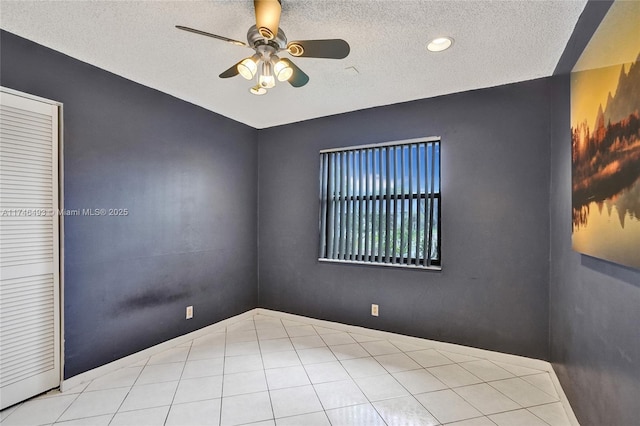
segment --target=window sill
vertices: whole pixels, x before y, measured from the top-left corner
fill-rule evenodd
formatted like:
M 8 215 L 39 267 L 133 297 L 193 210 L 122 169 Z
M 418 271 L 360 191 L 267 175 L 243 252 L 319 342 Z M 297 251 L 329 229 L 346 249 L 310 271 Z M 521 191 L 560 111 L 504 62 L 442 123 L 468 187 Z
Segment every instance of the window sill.
M 434 271 L 441 271 L 443 267 L 439 266 L 427 266 L 407 265 L 403 264 L 383 263 L 346 260 L 329 259 L 319 258 L 318 261 L 322 263 L 335 263 L 353 265 L 369 266 L 378 267 L 387 267 L 407 269 L 417 270 Z

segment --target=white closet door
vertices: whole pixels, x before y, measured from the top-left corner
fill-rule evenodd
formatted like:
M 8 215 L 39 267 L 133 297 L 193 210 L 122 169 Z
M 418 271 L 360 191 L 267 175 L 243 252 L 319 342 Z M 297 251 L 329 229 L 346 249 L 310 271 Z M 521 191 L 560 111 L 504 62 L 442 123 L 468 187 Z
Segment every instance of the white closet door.
M 60 385 L 59 243 L 58 200 L 58 106 L 40 101 L 0 91 L 0 409 L 1 409 Z

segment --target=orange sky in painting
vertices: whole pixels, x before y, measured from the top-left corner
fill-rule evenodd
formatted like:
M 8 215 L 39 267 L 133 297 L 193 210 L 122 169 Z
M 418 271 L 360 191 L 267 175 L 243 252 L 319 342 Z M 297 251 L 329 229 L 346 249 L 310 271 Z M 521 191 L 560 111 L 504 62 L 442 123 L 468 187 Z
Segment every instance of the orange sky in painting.
M 624 65 L 626 73 L 628 72 L 630 64 L 625 64 L 591 70 L 571 73 L 571 126 L 574 127 L 579 123 L 586 120 L 590 129 L 594 130 L 597 112 L 600 104 L 604 111 L 609 91 L 613 97 L 616 91 L 617 86 L 621 69 Z
M 573 127 L 587 119 L 588 127 L 593 130 L 599 105 L 605 108 L 609 91 L 614 96 L 622 66 L 628 71 L 631 63 L 637 59 L 640 49 L 640 1 L 624 2 L 616 1 L 600 25 L 577 62 L 571 75 L 571 126 Z

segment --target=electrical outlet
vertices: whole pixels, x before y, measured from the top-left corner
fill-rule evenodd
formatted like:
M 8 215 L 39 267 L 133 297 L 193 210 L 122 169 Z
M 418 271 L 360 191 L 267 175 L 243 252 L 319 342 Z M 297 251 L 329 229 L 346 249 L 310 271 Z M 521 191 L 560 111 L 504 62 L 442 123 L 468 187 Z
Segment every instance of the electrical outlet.
M 193 318 L 193 306 L 187 306 L 186 309 L 186 319 L 190 319 Z
M 379 316 L 379 309 L 378 304 L 372 304 L 371 307 L 371 315 L 376 317 Z

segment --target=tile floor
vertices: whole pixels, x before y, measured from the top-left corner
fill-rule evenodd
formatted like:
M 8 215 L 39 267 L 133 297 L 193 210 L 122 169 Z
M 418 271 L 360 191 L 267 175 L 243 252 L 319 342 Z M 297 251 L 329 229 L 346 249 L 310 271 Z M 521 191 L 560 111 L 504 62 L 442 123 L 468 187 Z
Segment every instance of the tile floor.
M 257 313 L 250 319 L 236 322 L 222 330 L 191 341 L 62 393 L 54 391 L 0 412 L 1 426 L 24 425 L 242 425 L 418 425 L 501 426 L 570 425 L 548 372 L 436 349 L 434 343 L 423 339 L 410 344 L 405 340 L 353 333 Z

